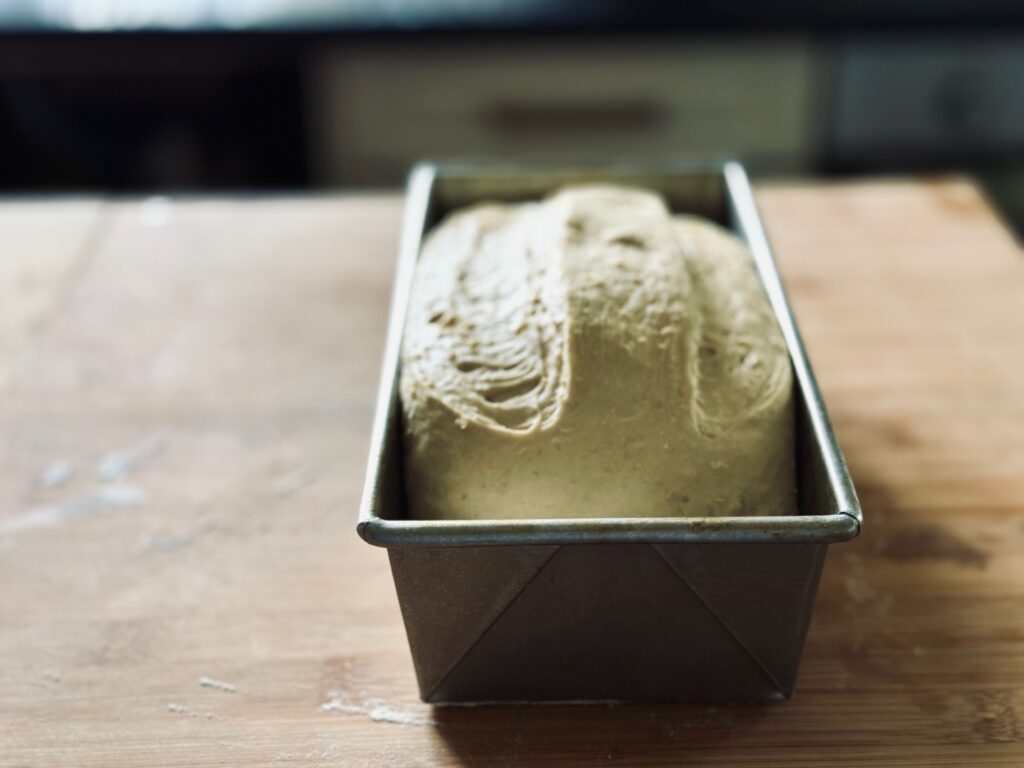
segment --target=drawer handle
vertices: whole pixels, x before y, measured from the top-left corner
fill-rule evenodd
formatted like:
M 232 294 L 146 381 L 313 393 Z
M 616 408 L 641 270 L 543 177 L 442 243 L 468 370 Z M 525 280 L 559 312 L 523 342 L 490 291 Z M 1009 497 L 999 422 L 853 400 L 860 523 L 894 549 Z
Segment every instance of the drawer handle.
M 551 136 L 553 134 L 588 135 L 654 132 L 666 122 L 668 115 L 663 105 L 647 100 L 625 100 L 621 101 L 578 101 L 570 103 L 502 101 L 486 105 L 481 110 L 481 122 L 495 134 L 522 136 L 526 134 Z

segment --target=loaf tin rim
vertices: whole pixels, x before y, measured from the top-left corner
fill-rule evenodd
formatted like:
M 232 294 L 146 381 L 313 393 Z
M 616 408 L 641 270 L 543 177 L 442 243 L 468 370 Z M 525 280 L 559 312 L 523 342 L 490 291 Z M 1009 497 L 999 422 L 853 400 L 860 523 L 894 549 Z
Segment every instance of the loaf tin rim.
M 849 540 L 860 534 L 862 512 L 841 450 L 833 430 L 761 222 L 747 174 L 739 162 L 727 161 L 719 163 L 669 163 L 654 167 L 646 165 L 527 169 L 519 167 L 421 163 L 409 173 L 397 266 L 389 314 L 386 342 L 357 530 L 364 540 L 375 546 L 447 546 L 645 543 L 758 543 L 829 543 Z M 839 503 L 835 513 L 791 516 L 574 518 L 495 520 L 388 520 L 376 514 L 384 479 L 382 469 L 389 431 L 399 428 L 398 374 L 401 344 L 412 277 L 439 178 L 462 178 L 485 175 L 513 176 L 620 175 L 624 173 L 658 176 L 707 175 L 720 176 L 739 231 L 749 245 L 765 289 L 788 348 L 795 379 L 806 406 L 810 430 L 823 458 L 830 489 Z

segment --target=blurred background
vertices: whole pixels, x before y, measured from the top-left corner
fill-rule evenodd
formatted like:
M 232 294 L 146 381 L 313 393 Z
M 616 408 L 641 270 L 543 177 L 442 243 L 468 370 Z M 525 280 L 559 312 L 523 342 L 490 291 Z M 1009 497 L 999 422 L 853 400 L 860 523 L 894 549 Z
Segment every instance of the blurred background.
M 624 0 L 0 0 L 0 190 L 6 193 L 181 190 L 273 190 L 395 187 L 418 159 L 593 160 L 721 155 L 739 156 L 758 177 L 824 177 L 954 171 L 975 174 L 1019 234 L 1024 224 L 1024 4 L 995 0 L 883 0 L 770 3 L 747 0 L 664 3 Z

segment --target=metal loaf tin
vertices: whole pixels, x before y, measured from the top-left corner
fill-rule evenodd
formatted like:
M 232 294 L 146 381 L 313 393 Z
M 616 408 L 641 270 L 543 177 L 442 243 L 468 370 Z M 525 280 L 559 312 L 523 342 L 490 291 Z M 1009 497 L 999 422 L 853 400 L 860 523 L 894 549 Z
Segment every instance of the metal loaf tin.
M 861 510 L 782 287 L 744 169 L 736 163 L 713 166 L 644 170 L 633 167 L 575 171 L 529 171 L 422 165 L 411 173 L 380 391 L 357 532 L 369 543 L 387 548 L 423 701 L 432 703 L 595 700 L 652 701 L 770 700 L 790 697 L 828 544 L 855 538 L 861 527 Z M 597 181 L 644 187 L 661 193 L 674 211 L 700 214 L 729 226 L 748 243 L 789 349 L 795 376 L 799 515 L 784 517 L 562 519 L 553 520 L 411 521 L 404 513 L 402 431 L 398 387 L 400 344 L 413 270 L 424 234 L 450 210 L 476 202 L 537 199 L 568 183 Z

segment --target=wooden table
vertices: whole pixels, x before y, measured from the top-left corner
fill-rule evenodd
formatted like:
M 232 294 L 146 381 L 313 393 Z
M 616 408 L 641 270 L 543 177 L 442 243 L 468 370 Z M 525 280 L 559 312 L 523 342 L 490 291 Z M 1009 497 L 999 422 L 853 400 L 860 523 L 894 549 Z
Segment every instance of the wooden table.
M 432 708 L 419 703 L 385 553 L 361 543 L 354 530 L 400 214 L 398 197 L 326 197 L 241 200 L 5 202 L 0 212 L 0 766 L 246 766 L 921 765 L 1024 765 L 1024 258 L 971 183 L 955 181 L 762 188 L 758 194 L 792 298 L 866 511 L 865 534 L 830 553 L 795 698 L 775 706 Z

